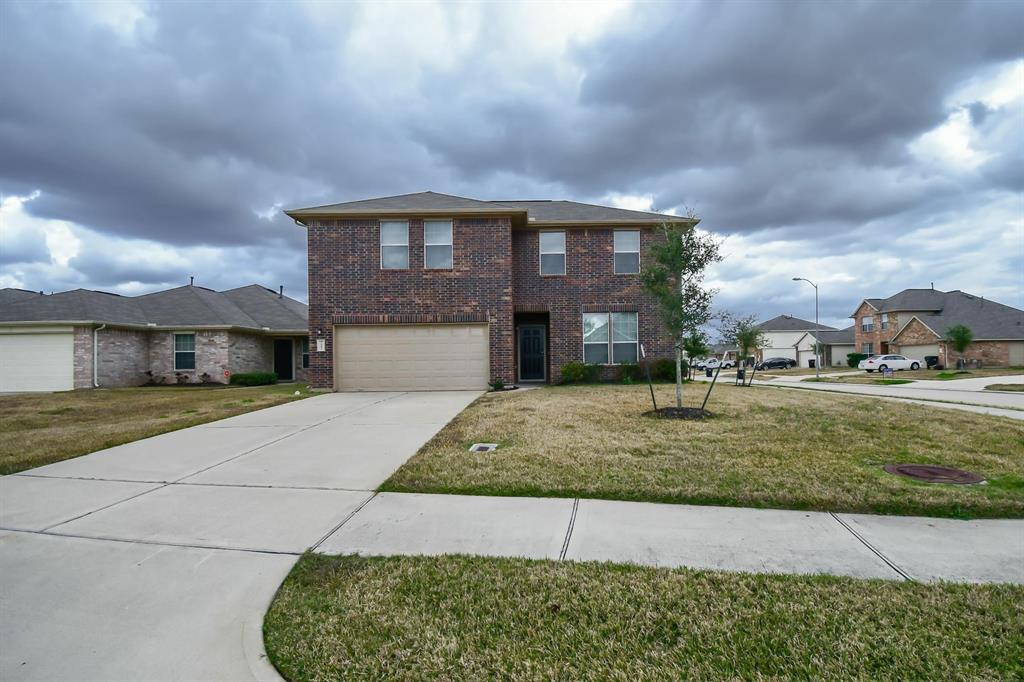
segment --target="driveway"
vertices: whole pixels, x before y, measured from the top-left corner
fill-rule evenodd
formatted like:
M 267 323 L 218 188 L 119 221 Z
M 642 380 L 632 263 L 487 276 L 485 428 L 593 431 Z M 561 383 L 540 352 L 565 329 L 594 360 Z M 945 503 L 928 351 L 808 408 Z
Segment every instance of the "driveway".
M 372 497 L 375 488 L 480 393 L 476 392 L 328 394 L 128 444 L 0 479 L 0 680 L 280 679 L 264 655 L 261 628 L 263 612 L 299 554 L 317 546 Z

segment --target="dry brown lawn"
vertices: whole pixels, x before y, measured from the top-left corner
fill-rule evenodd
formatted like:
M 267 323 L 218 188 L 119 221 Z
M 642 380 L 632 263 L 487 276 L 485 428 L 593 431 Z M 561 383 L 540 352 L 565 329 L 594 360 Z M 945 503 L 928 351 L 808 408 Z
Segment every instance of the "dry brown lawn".
M 619 565 L 457 556 L 370 558 L 308 554 L 301 558 L 275 597 L 264 623 L 265 646 L 271 660 L 288 680 L 675 680 L 1020 680 L 1024 674 L 1024 586 L 931 584 L 814 576 L 759 575 Z
M 687 503 L 966 517 L 1024 517 L 1024 423 L 1005 418 L 822 392 L 775 390 L 769 387 L 718 385 L 708 406 L 715 418 L 700 422 L 661 420 L 642 415 L 651 408 L 647 385 L 566 386 L 485 395 L 456 418 L 383 485 L 384 490 L 492 495 L 578 497 Z M 923 484 L 883 472 L 886 463 L 935 463 L 975 471 L 989 478 L 987 485 L 963 486 Z M 466 450 L 473 442 L 495 442 L 501 445 L 494 453 L 471 453 Z M 698 402 L 707 386 L 690 384 L 685 387 L 688 405 Z M 660 404 L 670 404 L 673 385 L 655 386 Z
M 0 474 L 10 474 L 170 431 L 196 425 L 310 396 L 307 386 L 292 383 L 257 387 L 146 387 L 0 396 L 0 422 L 3 438 L 0 442 Z

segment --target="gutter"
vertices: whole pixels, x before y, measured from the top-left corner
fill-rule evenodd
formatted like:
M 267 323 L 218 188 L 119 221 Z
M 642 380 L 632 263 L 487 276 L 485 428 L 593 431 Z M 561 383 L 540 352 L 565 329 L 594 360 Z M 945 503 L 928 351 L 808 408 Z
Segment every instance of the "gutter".
M 98 332 L 106 328 L 107 324 L 103 323 L 100 327 L 93 329 L 93 388 L 99 388 L 98 377 Z

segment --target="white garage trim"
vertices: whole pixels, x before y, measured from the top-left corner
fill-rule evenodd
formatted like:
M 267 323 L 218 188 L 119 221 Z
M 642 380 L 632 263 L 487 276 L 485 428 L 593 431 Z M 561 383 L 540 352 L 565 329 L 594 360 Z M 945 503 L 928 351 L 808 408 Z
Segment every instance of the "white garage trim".
M 486 388 L 489 380 L 489 336 L 487 324 L 433 324 L 337 325 L 334 330 L 334 390 L 378 391 L 401 390 L 477 390 Z
M 27 392 L 72 390 L 74 386 L 74 336 L 71 328 L 26 328 L 0 330 L 0 392 Z

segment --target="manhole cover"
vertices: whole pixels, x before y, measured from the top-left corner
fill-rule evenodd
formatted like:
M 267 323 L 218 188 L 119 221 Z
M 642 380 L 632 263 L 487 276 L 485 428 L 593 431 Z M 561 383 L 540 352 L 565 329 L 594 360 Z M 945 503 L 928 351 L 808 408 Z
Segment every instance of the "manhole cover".
M 984 481 L 984 477 L 975 473 L 948 467 L 919 464 L 888 464 L 883 467 L 886 472 L 911 478 L 916 480 L 933 483 L 962 484 L 974 484 Z

